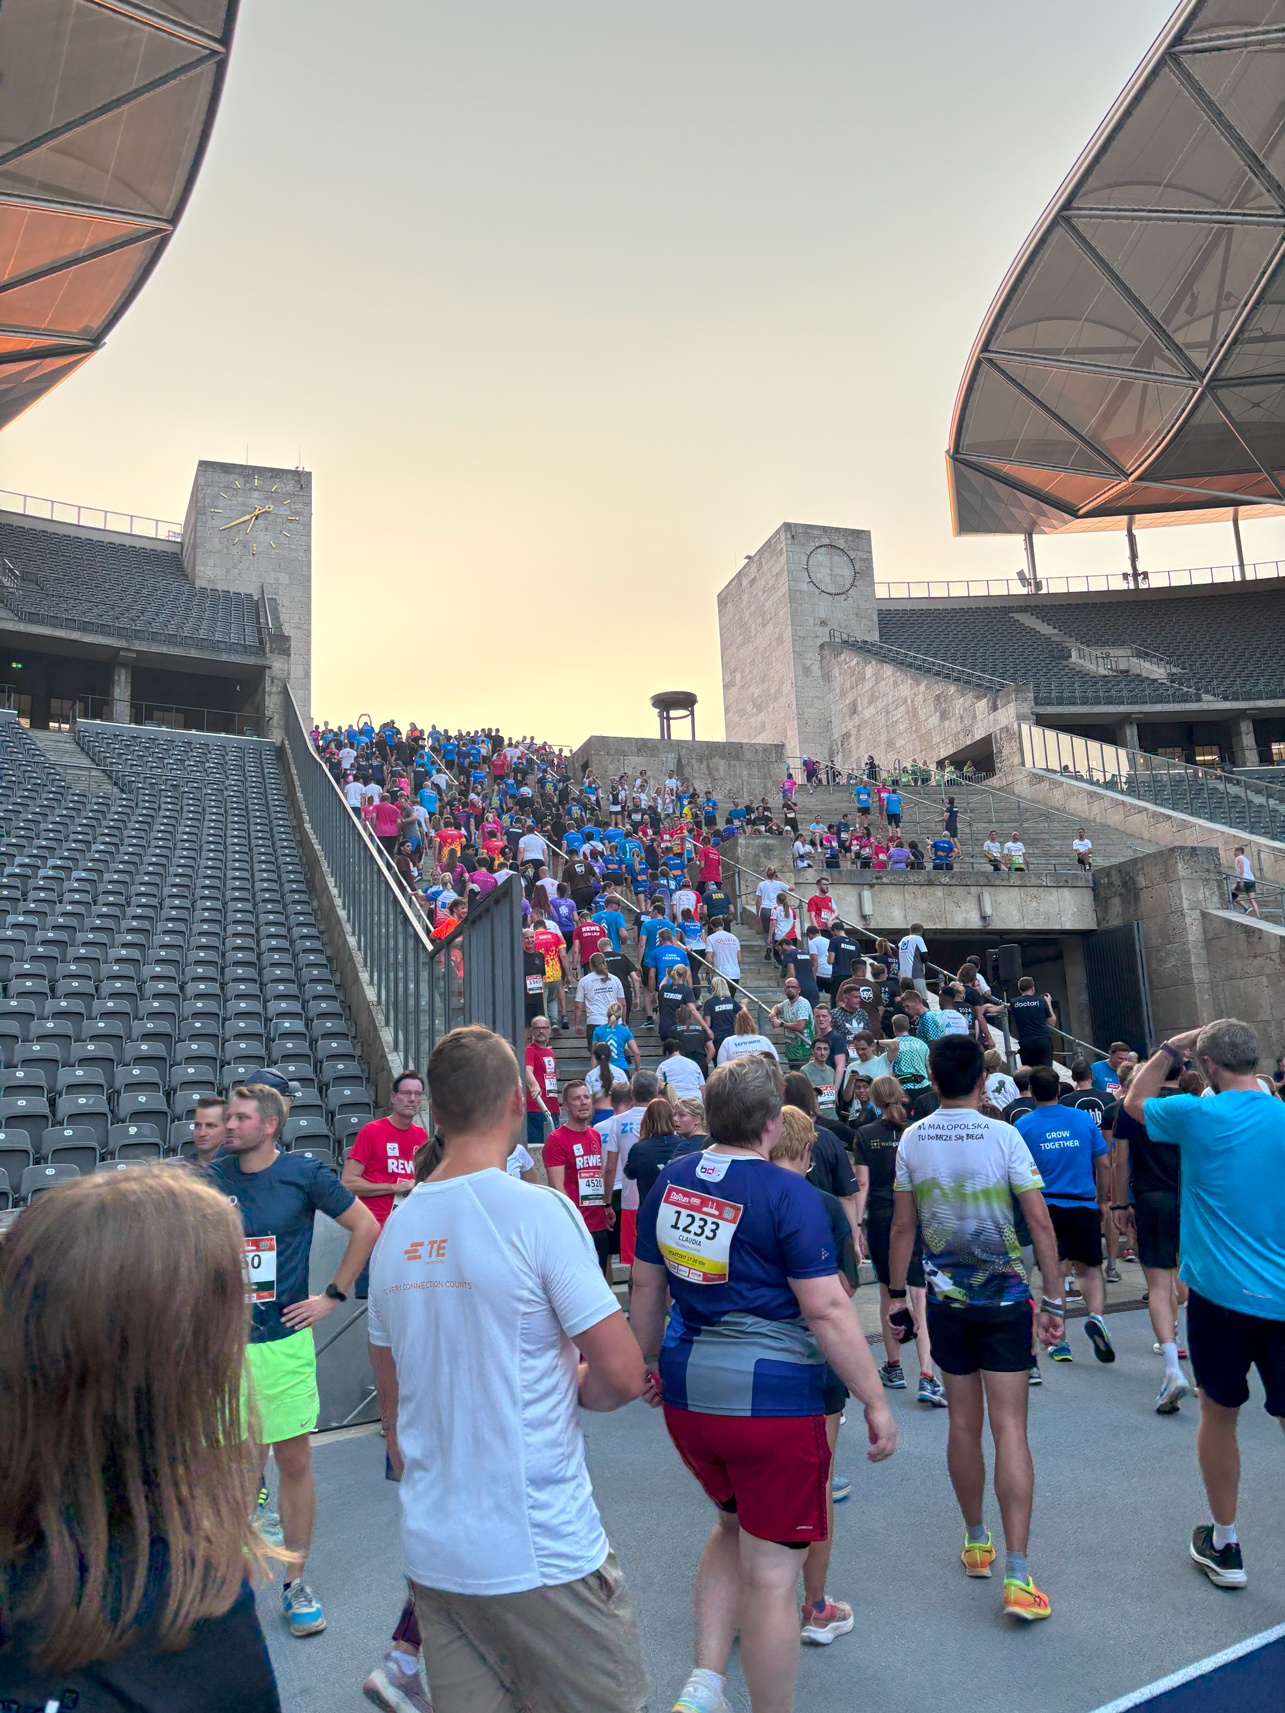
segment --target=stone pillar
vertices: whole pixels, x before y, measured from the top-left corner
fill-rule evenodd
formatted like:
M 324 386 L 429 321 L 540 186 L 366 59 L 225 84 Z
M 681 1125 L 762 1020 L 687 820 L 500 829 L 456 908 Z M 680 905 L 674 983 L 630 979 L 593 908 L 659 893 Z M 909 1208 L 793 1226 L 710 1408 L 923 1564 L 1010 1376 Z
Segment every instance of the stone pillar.
M 121 651 L 113 665 L 112 672 L 111 705 L 109 719 L 114 722 L 128 724 L 131 718 L 132 675 L 132 665 L 137 656 L 131 651 Z
M 726 738 L 730 742 L 781 743 L 794 766 L 803 753 L 824 763 L 835 751 L 832 709 L 820 669 L 820 650 L 832 630 L 863 640 L 879 640 L 871 541 L 868 530 L 785 523 L 743 566 L 718 595 Z
M 184 524 L 182 554 L 185 573 L 196 586 L 217 588 L 252 595 L 263 613 L 267 598 L 273 600 L 280 625 L 291 645 L 287 666 L 290 684 L 305 720 L 310 717 L 312 475 L 306 470 L 199 461 Z
M 1233 753 L 1233 762 L 1236 767 L 1257 767 L 1259 763 L 1259 752 L 1257 746 L 1253 718 L 1247 715 L 1234 715 L 1230 721 Z
M 1130 717 L 1116 727 L 1116 744 L 1127 749 L 1136 750 L 1140 748 L 1137 719 Z

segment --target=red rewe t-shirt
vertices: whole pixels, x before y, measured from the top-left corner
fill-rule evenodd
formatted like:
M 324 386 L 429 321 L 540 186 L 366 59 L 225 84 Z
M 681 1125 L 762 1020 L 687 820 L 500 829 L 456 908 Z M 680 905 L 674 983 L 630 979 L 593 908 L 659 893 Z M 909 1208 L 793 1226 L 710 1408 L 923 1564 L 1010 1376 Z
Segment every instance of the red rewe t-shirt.
M 573 932 L 573 940 L 577 948 L 582 969 L 588 970 L 591 956 L 600 950 L 610 954 L 611 948 L 610 937 L 606 930 L 596 923 L 578 925 Z
M 707 883 L 717 883 L 721 877 L 721 859 L 718 849 L 711 845 L 702 846 L 698 853 L 699 872 L 701 880 Z
M 358 1133 L 348 1156 L 360 1164 L 363 1177 L 373 1183 L 414 1183 L 414 1152 L 428 1140 L 426 1131 L 416 1123 L 401 1130 L 389 1117 L 367 1123 Z M 393 1210 L 396 1198 L 391 1195 L 363 1198 L 363 1202 L 382 1227 Z
M 556 1057 L 551 1049 L 531 1043 L 525 1048 L 525 1066 L 532 1071 L 544 1097 L 545 1104 L 555 1121 L 560 1114 Z M 539 1104 L 527 1093 L 526 1109 L 530 1113 L 540 1112 Z
M 592 1232 L 607 1229 L 607 1210 L 604 1181 L 604 1163 L 601 1134 L 592 1126 L 580 1132 L 563 1125 L 552 1132 L 543 1147 L 543 1161 L 546 1171 L 553 1166 L 565 1166 L 564 1191 L 580 1211 L 587 1229 Z

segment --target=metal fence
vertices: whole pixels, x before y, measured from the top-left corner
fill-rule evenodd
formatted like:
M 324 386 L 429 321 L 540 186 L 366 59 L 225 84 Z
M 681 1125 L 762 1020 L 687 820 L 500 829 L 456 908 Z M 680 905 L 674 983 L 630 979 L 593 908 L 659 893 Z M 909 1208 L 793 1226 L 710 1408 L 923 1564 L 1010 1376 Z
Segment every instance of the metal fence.
M 140 515 L 91 507 L 0 489 L 0 510 L 40 519 L 172 541 L 182 540 L 182 526 L 174 520 L 162 520 Z
M 1071 576 L 1039 576 L 1037 589 L 1014 579 L 932 579 L 875 583 L 877 600 L 926 599 L 956 599 L 962 597 L 1006 596 L 1038 598 L 1040 594 L 1114 591 L 1119 589 L 1196 587 L 1214 584 L 1276 579 L 1285 575 L 1285 561 L 1248 562 L 1242 569 L 1239 564 L 1140 572 L 1136 584 L 1131 572 L 1093 573 Z
M 1027 767 L 1075 779 L 1173 811 L 1240 831 L 1254 838 L 1285 840 L 1285 788 L 1212 768 L 1197 767 L 1142 751 L 1085 739 L 1048 728 L 1019 723 L 1023 763 Z
M 477 1022 L 505 1037 L 520 1055 L 524 1036 L 521 941 L 522 893 L 515 876 L 491 892 L 448 937 L 436 941 L 388 856 L 353 811 L 313 747 L 291 694 L 286 719 L 286 742 L 307 817 L 392 1038 L 393 1049 L 404 1065 L 424 1066 L 435 1042 L 452 1027 Z

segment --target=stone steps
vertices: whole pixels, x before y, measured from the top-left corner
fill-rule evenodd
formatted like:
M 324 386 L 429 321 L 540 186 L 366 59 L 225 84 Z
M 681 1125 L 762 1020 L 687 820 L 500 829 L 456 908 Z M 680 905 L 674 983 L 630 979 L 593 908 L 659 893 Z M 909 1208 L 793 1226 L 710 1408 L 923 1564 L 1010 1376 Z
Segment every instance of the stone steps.
M 30 730 L 30 736 L 49 761 L 67 781 L 72 788 L 94 796 L 116 796 L 120 794 L 117 787 L 107 774 L 100 770 L 77 744 L 72 732 L 55 730 Z

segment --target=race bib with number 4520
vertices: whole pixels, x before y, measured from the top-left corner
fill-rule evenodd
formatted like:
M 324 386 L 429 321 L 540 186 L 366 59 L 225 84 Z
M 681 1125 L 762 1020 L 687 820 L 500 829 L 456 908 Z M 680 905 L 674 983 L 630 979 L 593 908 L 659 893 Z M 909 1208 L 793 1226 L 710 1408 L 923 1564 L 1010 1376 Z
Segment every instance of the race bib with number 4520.
M 730 1248 L 744 1206 L 702 1192 L 671 1184 L 664 1191 L 656 1229 L 657 1242 L 666 1266 L 678 1277 L 695 1284 L 726 1284 L 728 1280 Z
M 276 1279 L 276 1237 L 271 1235 L 243 1239 L 243 1267 L 247 1288 L 247 1300 L 254 1303 L 275 1301 Z

